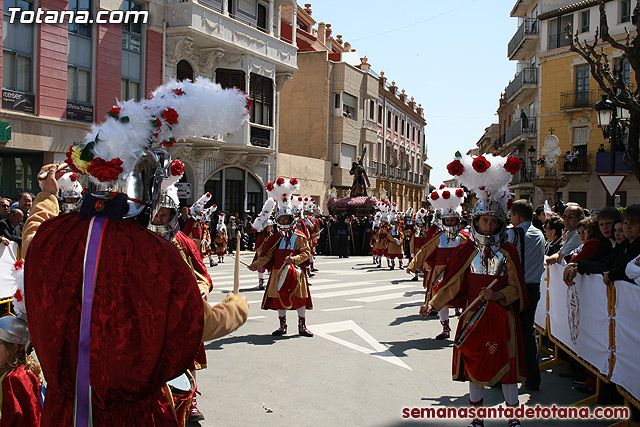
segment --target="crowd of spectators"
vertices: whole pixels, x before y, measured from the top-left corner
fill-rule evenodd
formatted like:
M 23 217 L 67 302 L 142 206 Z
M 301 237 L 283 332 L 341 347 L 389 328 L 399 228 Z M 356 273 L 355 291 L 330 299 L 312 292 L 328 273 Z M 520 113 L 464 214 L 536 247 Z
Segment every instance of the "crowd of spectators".
M 28 192 L 23 192 L 14 200 L 4 197 L 0 197 L 0 242 L 8 246 L 11 242 L 15 242 L 21 246 L 22 234 L 22 226 L 29 215 L 34 195 Z

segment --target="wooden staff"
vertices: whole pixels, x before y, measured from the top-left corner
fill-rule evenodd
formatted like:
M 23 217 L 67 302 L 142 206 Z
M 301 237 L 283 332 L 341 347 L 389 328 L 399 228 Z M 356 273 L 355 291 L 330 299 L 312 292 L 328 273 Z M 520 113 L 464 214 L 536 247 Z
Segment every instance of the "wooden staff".
M 240 254 L 240 243 L 241 235 L 239 229 L 236 232 L 236 245 L 234 273 L 234 295 L 239 295 L 239 288 L 240 284 L 239 279 Z
M 479 301 L 483 298 L 479 295 L 472 303 L 468 305 L 466 309 L 463 311 L 459 317 L 462 318 L 466 312 L 468 312 L 472 306 L 473 306 Z M 489 289 L 497 283 L 498 279 L 497 278 L 493 280 L 486 289 Z
M 65 162 L 64 162 L 59 165 L 58 165 L 56 170 L 55 173 L 59 172 L 59 171 L 63 170 L 68 167 L 67 163 Z M 36 177 L 41 181 L 46 179 L 48 174 L 48 172 L 44 172 Z

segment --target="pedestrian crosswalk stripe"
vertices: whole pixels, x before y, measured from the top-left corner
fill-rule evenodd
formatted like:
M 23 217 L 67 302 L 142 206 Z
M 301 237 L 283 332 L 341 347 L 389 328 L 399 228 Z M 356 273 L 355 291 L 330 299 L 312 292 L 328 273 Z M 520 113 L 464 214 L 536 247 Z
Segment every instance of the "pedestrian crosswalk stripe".
M 316 335 L 347 347 L 354 350 L 367 354 L 409 370 L 413 370 L 396 356 L 384 345 L 380 343 L 352 320 L 314 325 L 308 326 Z M 336 337 L 330 334 L 345 331 L 353 331 L 365 341 L 372 348 L 367 348 Z
M 386 294 L 359 298 L 350 299 L 347 301 L 362 302 L 373 302 L 387 300 L 392 299 L 401 298 L 404 296 L 405 292 L 400 292 L 396 293 Z
M 367 289 L 352 289 L 340 291 L 321 293 L 312 294 L 312 298 L 316 298 L 317 299 L 334 297 L 339 296 L 355 295 L 355 294 L 379 292 L 407 288 L 412 288 L 415 286 L 409 285 L 387 285 L 385 286 L 380 286 Z
M 352 306 L 348 307 L 344 307 L 336 308 L 326 309 L 320 310 L 324 312 L 339 311 L 347 310 L 351 309 L 362 308 L 365 306 Z

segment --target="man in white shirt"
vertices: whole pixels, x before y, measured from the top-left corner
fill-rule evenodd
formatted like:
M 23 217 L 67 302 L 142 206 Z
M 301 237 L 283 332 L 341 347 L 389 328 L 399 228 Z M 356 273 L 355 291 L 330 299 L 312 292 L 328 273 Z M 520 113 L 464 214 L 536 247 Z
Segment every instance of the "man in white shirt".
M 540 282 L 544 270 L 545 238 L 542 232 L 532 225 L 533 213 L 533 205 L 527 200 L 522 199 L 514 202 L 510 214 L 510 218 L 514 228 L 509 230 L 509 240 L 516 246 L 523 265 L 525 281 L 529 298 L 529 306 L 520 313 L 521 326 L 522 330 L 527 371 L 525 387 L 530 390 L 535 391 L 539 389 L 540 381 L 537 346 L 535 337 L 534 320 L 537 304 L 540 298 Z

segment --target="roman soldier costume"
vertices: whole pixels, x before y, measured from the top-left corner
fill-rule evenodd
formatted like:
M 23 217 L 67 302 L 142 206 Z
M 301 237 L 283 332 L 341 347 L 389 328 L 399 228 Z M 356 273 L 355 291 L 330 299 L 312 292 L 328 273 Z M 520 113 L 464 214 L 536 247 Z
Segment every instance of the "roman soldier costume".
M 478 200 L 472 214 L 471 239 L 458 246 L 453 252 L 443 280 L 429 305 L 436 310 L 448 305 L 470 308 L 465 316 L 460 318 L 456 335 L 456 344 L 453 351 L 453 380 L 469 381 L 471 406 L 482 406 L 484 388 L 500 382 L 507 405 L 513 406 L 518 404 L 517 382 L 524 382 L 526 375 L 523 342 L 518 313 L 524 309 L 528 303 L 523 271 L 516 248 L 506 241 L 507 212 L 510 206 L 510 194 L 507 186 L 511 178 L 519 169 L 520 163 L 516 157 L 503 158 L 488 154 L 480 157 L 461 156 L 448 166 L 449 171 L 458 175 L 462 184 L 475 190 Z M 483 426 L 483 420 L 474 419 L 470 426 Z M 484 300 L 467 307 L 481 294 Z M 510 419 L 509 426 L 520 426 L 519 421 Z
M 390 221 L 390 225 L 387 230 L 387 257 L 390 269 L 393 270 L 395 266 L 395 259 L 399 259 L 399 268 L 403 268 L 402 264 L 403 254 L 403 248 L 405 236 L 399 221 L 397 207 L 395 203 L 391 205 Z
M 441 186 L 439 190 L 432 192 L 430 196 L 431 204 L 436 210 L 434 227 L 427 234 L 426 242 L 420 249 L 407 268 L 407 273 L 416 272 L 421 268 L 424 272 L 425 301 L 428 302 L 433 297 L 434 287 L 438 284 L 442 272 L 447 266 L 454 248 L 468 239 L 468 235 L 462 231 L 461 216 L 461 204 L 464 200 L 465 194 L 463 190 Z M 449 324 L 449 308 L 445 306 L 438 311 L 439 319 L 443 329 L 435 338 L 440 340 L 449 338 L 451 330 Z
M 248 309 L 240 297 L 231 297 L 213 307 L 202 299 L 191 270 L 181 255 L 169 241 L 141 225 L 136 218 L 156 203 L 162 179 L 169 176 L 170 156 L 158 144 L 171 145 L 175 140 L 236 131 L 247 119 L 247 96 L 236 90 L 225 90 L 205 78 L 193 82 L 171 82 L 154 91 L 152 98 L 137 102 L 129 100 L 113 108 L 104 122 L 93 127 L 84 142 L 69 149 L 67 163 L 77 173 L 84 174 L 104 191 L 85 195 L 80 211 L 58 216 L 58 202 L 52 194 L 43 191 L 37 196 L 23 232 L 23 245 L 25 253 L 24 286 L 32 340 L 47 381 L 47 391 L 41 421 L 42 426 L 84 426 L 95 425 L 176 426 L 177 422 L 163 388 L 167 381 L 183 373 L 192 365 L 202 341 L 216 338 L 234 330 L 246 320 Z
M 273 233 L 273 220 L 271 219 L 271 215 L 277 203 L 274 198 L 268 198 L 259 214 L 254 221 L 252 227 L 257 233 L 255 244 L 255 253 L 252 262 L 255 262 L 261 255 L 264 250 L 265 243 Z M 258 268 L 259 289 L 265 289 L 264 278 L 265 266 Z
M 211 200 L 211 194 L 207 192 L 207 193 L 200 197 L 190 208 L 190 216 L 186 221 L 183 231 L 186 236 L 192 239 L 198 248 L 202 259 L 211 252 L 211 236 L 209 231 L 204 222 L 203 217 L 205 209 L 205 205 Z
M 276 224 L 277 230 L 264 244 L 259 257 L 253 262 L 249 268 L 254 271 L 262 267 L 272 270 L 269 279 L 262 303 L 262 308 L 266 310 L 277 310 L 281 326 L 271 334 L 275 336 L 283 335 L 287 332 L 286 315 L 286 310 L 297 310 L 299 318 L 298 325 L 299 334 L 303 336 L 314 336 L 306 327 L 306 309 L 313 309 L 305 268 L 308 264 L 310 252 L 307 236 L 301 231 L 296 229 L 296 219 L 291 204 L 291 195 L 299 189 L 298 180 L 294 178 L 287 180 L 283 178 L 278 178 L 275 183 L 267 184 L 268 196 L 274 198 L 278 204 L 276 218 Z

